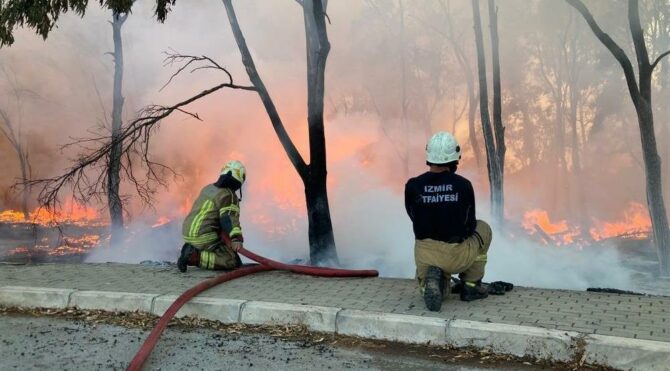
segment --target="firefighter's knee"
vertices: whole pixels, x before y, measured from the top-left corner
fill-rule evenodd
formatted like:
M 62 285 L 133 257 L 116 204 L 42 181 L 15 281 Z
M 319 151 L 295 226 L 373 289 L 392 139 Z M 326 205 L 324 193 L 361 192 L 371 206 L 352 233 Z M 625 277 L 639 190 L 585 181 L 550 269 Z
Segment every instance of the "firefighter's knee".
M 482 220 L 477 220 L 475 231 L 475 233 L 481 245 L 481 248 L 485 251 L 487 251 L 492 241 L 492 230 L 489 224 Z

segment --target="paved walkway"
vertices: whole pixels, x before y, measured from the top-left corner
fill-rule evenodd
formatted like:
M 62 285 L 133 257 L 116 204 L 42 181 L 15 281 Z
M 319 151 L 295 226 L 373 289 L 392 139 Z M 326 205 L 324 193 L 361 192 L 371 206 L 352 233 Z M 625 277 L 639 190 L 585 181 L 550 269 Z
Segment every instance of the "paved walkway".
M 462 302 L 455 296 L 450 297 L 439 313 L 427 312 L 413 280 L 380 278 L 351 279 L 310 277 L 281 272 L 266 272 L 225 283 L 204 293 L 199 296 L 321 306 L 449 319 L 457 319 L 527 326 L 612 336 L 670 342 L 670 297 L 654 296 L 643 296 L 525 288 L 517 288 L 503 296 L 491 296 L 484 300 L 468 303 Z M 23 286 L 156 294 L 179 294 L 203 279 L 212 277 L 215 273 L 194 269 L 183 275 L 173 267 L 158 267 L 109 263 L 69 265 L 64 264 L 22 265 L 0 264 L 0 286 Z

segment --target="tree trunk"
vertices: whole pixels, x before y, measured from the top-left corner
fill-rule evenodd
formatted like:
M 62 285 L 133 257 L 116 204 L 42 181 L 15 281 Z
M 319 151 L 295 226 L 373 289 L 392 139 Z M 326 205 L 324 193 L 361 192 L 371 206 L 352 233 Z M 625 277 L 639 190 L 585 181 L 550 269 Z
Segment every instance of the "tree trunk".
M 646 177 L 646 191 L 654 238 L 660 263 L 660 273 L 664 276 L 670 276 L 670 232 L 663 194 L 661 167 L 661 159 L 658 153 L 654 125 L 652 102 L 652 75 L 654 66 L 650 64 L 642 28 L 640 22 L 638 4 L 638 0 L 629 0 L 628 9 L 628 17 L 631 33 L 634 43 L 638 63 L 639 79 L 639 92 L 636 97 L 634 91 L 630 91 L 633 102 L 637 101 L 636 108 L 640 130 Z
M 305 184 L 305 190 L 308 218 L 308 233 L 310 248 L 310 259 L 312 264 L 323 265 L 333 265 L 338 263 L 338 258 L 335 245 L 332 223 L 330 214 L 326 183 L 325 173 L 323 177 L 315 177 Z
M 453 23 L 449 7 L 445 6 L 444 3 L 440 2 L 445 13 L 448 33 L 448 38 L 456 54 L 456 58 L 464 74 L 467 89 L 468 107 L 468 136 L 470 144 L 473 150 L 478 169 L 481 169 L 482 163 L 482 155 L 476 135 L 475 122 L 477 107 L 476 103 L 477 97 L 474 86 L 474 81 L 473 74 L 469 61 L 465 55 L 463 48 L 455 36 L 453 30 Z
M 27 152 L 26 154 L 27 149 L 23 148 L 23 144 L 19 144 L 19 148 L 17 148 L 18 156 L 20 161 L 20 165 L 21 175 L 23 185 L 22 190 L 22 212 L 24 216 L 24 220 L 28 221 L 30 217 L 29 212 L 29 207 L 30 187 L 28 183 L 30 179 L 28 157 Z
M 325 22 L 325 11 L 321 0 L 311 0 L 303 2 L 303 11 L 306 37 L 308 97 L 308 122 L 310 149 L 310 160 L 308 178 L 304 180 L 308 213 L 310 252 L 310 259 L 314 264 L 337 263 L 338 259 L 336 251 L 327 193 L 327 172 L 326 149 L 324 121 L 323 115 L 324 111 L 325 73 L 327 59 L 330 49 Z
M 478 65 L 480 105 L 480 112 L 487 159 L 488 177 L 491 190 L 491 199 L 492 215 L 497 223 L 503 221 L 497 218 L 501 215 L 501 210 L 497 208 L 499 204 L 499 195 L 501 182 L 499 166 L 493 131 L 491 127 L 488 104 L 488 94 L 486 72 L 486 65 L 484 52 L 482 30 L 478 0 L 472 0 L 472 5 L 474 22 L 474 26 Z
M 121 29 L 123 24 L 127 18 L 128 14 L 114 14 L 112 24 L 113 30 L 114 52 L 114 63 L 115 67 L 114 72 L 112 120 L 111 137 L 114 144 L 109 155 L 109 164 L 107 176 L 107 186 L 108 206 L 110 214 L 111 226 L 111 235 L 110 246 L 118 246 L 123 240 L 124 223 L 123 206 L 119 191 L 120 186 L 121 156 L 122 145 L 120 137 L 122 126 L 122 116 L 124 99 L 122 95 L 123 69 L 123 49 L 121 33 Z
M 29 211 L 28 204 L 31 188 L 28 182 L 31 178 L 30 163 L 29 163 L 27 146 L 22 142 L 22 123 L 20 103 L 20 96 L 17 92 L 19 90 L 15 88 L 15 94 L 19 108 L 18 130 L 15 131 L 9 116 L 4 110 L 0 109 L 0 133 L 5 136 L 16 153 L 19 162 L 23 187 L 22 188 L 22 200 L 21 207 L 25 222 L 29 220 Z
M 477 139 L 476 132 L 475 123 L 477 107 L 476 103 L 477 99 L 477 96 L 474 89 L 474 82 L 470 73 L 468 72 L 466 75 L 467 86 L 468 92 L 468 135 L 470 144 L 472 147 L 474 154 L 478 170 L 481 170 L 482 163 L 481 154 L 481 150 L 479 147 L 479 143 Z
M 274 130 L 288 157 L 301 178 L 305 187 L 306 202 L 308 213 L 308 220 L 310 251 L 310 258 L 313 264 L 322 264 L 330 262 L 337 262 L 337 256 L 327 194 L 326 183 L 327 177 L 325 140 L 323 114 L 325 85 L 324 81 L 325 65 L 330 46 L 327 38 L 324 7 L 320 1 L 306 0 L 302 2 L 305 22 L 307 50 L 308 80 L 308 119 L 311 163 L 307 165 L 286 131 L 275 105 L 257 70 L 236 16 L 231 0 L 222 0 L 249 79 L 256 89 L 270 119 Z
M 651 101 L 641 97 L 638 113 L 638 120 L 640 129 L 646 177 L 646 190 L 650 216 L 652 223 L 653 235 L 660 264 L 660 271 L 663 276 L 670 276 L 670 232 L 663 194 L 661 166 L 661 159 L 657 150 Z M 651 81 L 648 82 L 650 87 Z
M 492 55 L 493 87 L 493 127 L 495 135 L 495 142 L 497 169 L 498 172 L 494 178 L 495 183 L 492 187 L 492 213 L 494 218 L 501 226 L 504 221 L 504 166 L 506 149 L 504 135 L 505 128 L 502 122 L 502 105 L 500 73 L 499 47 L 497 17 L 497 10 L 494 0 L 489 0 L 488 5 L 490 24 Z
M 640 132 L 645 171 L 647 202 L 652 223 L 653 235 L 658 255 L 661 275 L 670 277 L 670 232 L 663 194 L 661 167 L 661 160 L 658 152 L 654 128 L 651 93 L 653 68 L 660 62 L 658 58 L 652 63 L 650 63 L 639 15 L 638 0 L 628 0 L 628 20 L 638 63 L 639 83 L 635 78 L 635 74 L 631 61 L 620 46 L 607 34 L 601 29 L 586 6 L 579 0 L 565 0 L 580 12 L 596 36 L 608 49 L 620 64 L 623 69 L 630 95 L 636 110 Z M 664 52 L 659 58 L 669 55 Z

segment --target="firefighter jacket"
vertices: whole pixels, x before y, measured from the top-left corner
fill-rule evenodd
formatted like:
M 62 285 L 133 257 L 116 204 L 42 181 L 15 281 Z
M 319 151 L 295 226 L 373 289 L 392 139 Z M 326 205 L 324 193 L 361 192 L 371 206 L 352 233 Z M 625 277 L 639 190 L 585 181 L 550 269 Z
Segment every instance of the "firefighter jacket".
M 205 247 L 213 244 L 219 241 L 220 237 L 220 232 L 224 232 L 233 240 L 242 240 L 242 231 L 239 220 L 240 216 L 239 200 L 236 194 L 230 188 L 220 188 L 212 184 L 203 188 L 193 205 L 191 210 L 185 219 L 182 230 L 182 234 L 185 242 L 197 247 Z
M 462 176 L 449 171 L 439 173 L 427 172 L 408 181 L 405 187 L 405 205 L 407 213 L 412 221 L 416 240 L 431 239 L 451 243 L 460 243 L 474 233 L 476 225 L 474 192 L 471 182 Z

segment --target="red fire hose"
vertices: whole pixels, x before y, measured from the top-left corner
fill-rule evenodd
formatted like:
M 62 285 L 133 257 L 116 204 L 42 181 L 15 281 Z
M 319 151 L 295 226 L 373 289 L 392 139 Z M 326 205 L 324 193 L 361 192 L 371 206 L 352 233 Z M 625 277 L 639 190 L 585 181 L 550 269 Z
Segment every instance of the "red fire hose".
M 240 248 L 238 253 L 254 261 L 260 263 L 260 265 L 245 267 L 205 280 L 192 287 L 179 296 L 171 306 L 165 312 L 138 351 L 130 363 L 127 369 L 129 371 L 139 371 L 158 341 L 161 334 L 169 322 L 183 305 L 195 296 L 208 289 L 224 282 L 259 272 L 275 270 L 285 270 L 296 273 L 325 277 L 374 277 L 378 276 L 378 271 L 374 270 L 351 270 L 309 266 L 297 265 L 291 265 L 278 262 L 262 257 L 243 248 Z

